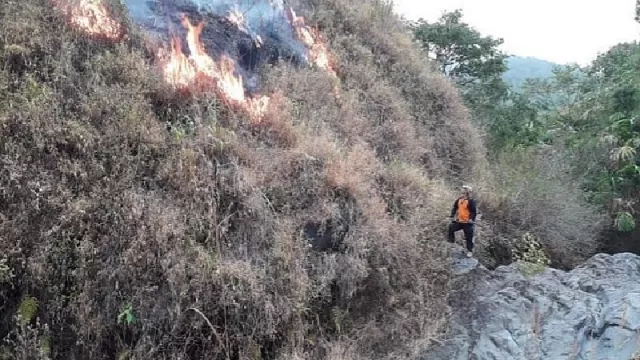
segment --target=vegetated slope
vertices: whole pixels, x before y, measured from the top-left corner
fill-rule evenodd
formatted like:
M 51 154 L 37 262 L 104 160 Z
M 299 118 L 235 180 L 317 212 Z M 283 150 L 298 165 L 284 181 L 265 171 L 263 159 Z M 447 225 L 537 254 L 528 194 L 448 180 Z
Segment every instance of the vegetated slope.
M 512 56 L 507 59 L 508 70 L 504 73 L 503 78 L 510 85 L 517 89 L 521 87 L 527 79 L 545 79 L 553 76 L 553 68 L 559 64 L 532 57 L 526 57 Z
M 444 13 L 436 22 L 408 22 L 416 42 L 435 56 L 439 70 L 451 78 L 460 90 L 476 124 L 484 135 L 490 165 L 481 171 L 482 181 L 474 181 L 480 213 L 476 226 L 477 234 L 474 255 L 489 269 L 525 258 L 531 259 L 527 250 L 534 243 L 540 246 L 546 260 L 537 259 L 556 268 L 571 269 L 593 255 L 598 245 L 596 237 L 607 221 L 601 208 L 589 202 L 590 195 L 609 193 L 600 189 L 589 195 L 583 186 L 577 186 L 586 168 L 603 170 L 609 166 L 575 165 L 574 146 L 557 136 L 566 128 L 572 132 L 581 124 L 582 114 L 593 114 L 592 108 L 574 108 L 576 100 L 582 98 L 591 106 L 591 98 L 576 95 L 578 81 L 579 70 L 575 66 L 553 69 L 558 74 L 548 80 L 537 78 L 518 88 L 510 87 L 501 77 L 505 76 L 505 65 L 513 65 L 517 58 L 511 58 L 510 64 L 504 64 L 506 54 L 499 50 L 502 40 L 484 35 L 464 20 L 460 10 Z M 577 117 L 568 123 L 564 116 L 567 109 L 573 109 Z M 598 177 L 594 184 L 609 184 L 610 177 Z M 557 118 L 553 118 L 553 107 L 564 107 Z M 608 158 L 609 152 L 597 150 L 604 158 Z M 585 153 L 591 161 L 594 151 Z M 450 65 L 457 69 L 453 72 L 446 70 Z M 601 129 L 598 124 L 591 129 Z
M 448 313 L 449 270 L 443 260 L 443 220 L 454 196 L 442 184 L 473 180 L 474 167 L 482 163 L 482 147 L 452 86 L 428 68 L 388 6 L 372 0 L 353 1 L 333 0 L 298 4 L 324 32 L 339 65 L 340 95 L 333 95 L 334 84 L 326 72 L 283 64 L 263 69 L 264 91 L 273 94 L 270 110 L 259 123 L 231 110 L 214 95 L 178 96 L 159 79 L 152 46 L 131 26 L 118 2 L 112 1 L 113 18 L 127 28 L 128 37 L 115 43 L 72 29 L 47 0 L 4 0 L 0 6 L 0 176 L 0 353 L 13 359 L 222 359 L 367 358 L 400 357 L 441 330 Z

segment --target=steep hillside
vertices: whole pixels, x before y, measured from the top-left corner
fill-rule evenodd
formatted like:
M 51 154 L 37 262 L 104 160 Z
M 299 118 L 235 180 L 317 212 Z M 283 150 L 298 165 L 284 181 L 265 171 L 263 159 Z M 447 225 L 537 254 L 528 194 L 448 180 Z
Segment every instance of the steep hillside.
M 524 83 L 526 79 L 530 78 L 545 79 L 553 76 L 553 70 L 558 64 L 544 60 L 531 57 L 526 57 L 512 56 L 507 59 L 507 64 L 508 70 L 504 73 L 503 78 L 507 83 L 515 88 L 519 88 Z
M 264 36 L 223 21 L 227 14 L 199 13 L 190 7 L 180 10 L 158 1 L 170 28 L 178 32 L 170 49 L 168 37 L 150 37 L 164 28 L 151 29 L 115 0 L 106 3 L 56 0 L 3 0 L 0 8 L 0 174 L 0 359 L 318 359 L 401 358 L 428 339 L 439 336 L 449 312 L 450 270 L 443 261 L 443 224 L 454 195 L 448 188 L 472 181 L 483 162 L 483 149 L 453 86 L 431 71 L 387 5 L 375 0 L 315 0 L 293 4 L 318 30 L 306 27 L 302 18 L 291 17 L 291 39 Z M 245 61 L 230 50 L 247 45 L 262 61 Z

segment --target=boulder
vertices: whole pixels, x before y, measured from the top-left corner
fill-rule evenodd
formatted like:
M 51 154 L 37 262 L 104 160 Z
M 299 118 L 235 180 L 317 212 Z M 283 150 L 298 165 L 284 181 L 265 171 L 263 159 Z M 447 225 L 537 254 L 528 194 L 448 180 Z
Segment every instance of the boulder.
M 518 263 L 500 267 L 491 272 L 472 259 L 463 258 L 463 251 L 454 252 L 452 259 L 454 272 L 459 275 L 459 291 L 452 296 L 453 316 L 447 337 L 420 355 L 418 359 L 475 360 L 529 360 L 534 359 L 557 360 L 563 359 L 618 360 L 640 359 L 640 257 L 629 253 L 612 255 L 598 254 L 570 273 L 548 268 L 539 274 L 526 277 L 522 272 Z

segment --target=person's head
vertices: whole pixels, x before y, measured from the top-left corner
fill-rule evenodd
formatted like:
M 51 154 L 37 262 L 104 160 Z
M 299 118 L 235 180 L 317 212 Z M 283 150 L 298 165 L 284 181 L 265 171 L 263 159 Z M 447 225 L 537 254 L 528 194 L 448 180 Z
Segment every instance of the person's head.
M 471 197 L 472 189 L 470 186 L 466 185 L 464 185 L 463 187 L 462 185 L 461 192 L 463 197 L 467 198 Z

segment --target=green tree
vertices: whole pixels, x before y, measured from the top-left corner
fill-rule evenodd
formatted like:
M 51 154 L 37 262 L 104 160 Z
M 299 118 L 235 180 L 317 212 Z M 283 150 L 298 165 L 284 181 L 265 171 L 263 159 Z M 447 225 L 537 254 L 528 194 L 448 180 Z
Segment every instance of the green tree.
M 423 19 L 409 23 L 415 38 L 427 53 L 436 63 L 440 71 L 455 82 L 461 88 L 469 106 L 473 109 L 485 107 L 489 104 L 495 104 L 506 94 L 507 86 L 502 79 L 503 73 L 507 70 L 506 59 L 509 56 L 498 49 L 503 42 L 502 39 L 483 35 L 462 20 L 462 10 L 456 10 L 452 12 L 446 12 L 435 23 L 430 23 Z
M 477 81 L 492 80 L 499 77 L 507 70 L 505 60 L 508 56 L 497 49 L 503 43 L 503 39 L 495 39 L 489 36 L 484 36 L 464 22 L 462 20 L 462 10 L 456 10 L 452 12 L 445 12 L 436 23 L 430 23 L 422 18 L 411 24 L 415 37 L 420 43 L 422 47 L 437 63 L 441 72 L 454 80 L 460 85 L 464 86 Z
M 445 12 L 435 23 L 429 23 L 423 19 L 410 23 L 416 40 L 438 67 L 440 71 L 457 85 L 463 95 L 466 104 L 470 109 L 477 124 L 487 130 L 490 153 L 497 155 L 502 149 L 534 145 L 540 142 L 545 133 L 537 115 L 537 105 L 524 96 L 512 90 L 502 77 L 507 70 L 507 54 L 499 50 L 502 39 L 483 35 L 464 21 L 462 11 L 456 10 L 451 12 Z
M 512 115 L 513 111 L 503 111 L 502 106 L 508 101 L 509 87 L 503 79 L 503 75 L 507 70 L 507 55 L 498 49 L 503 42 L 503 39 L 485 36 L 464 21 L 462 11 L 458 9 L 451 12 L 446 12 L 435 22 L 429 22 L 423 19 L 409 23 L 415 39 L 436 65 L 441 73 L 450 79 L 458 88 L 464 100 L 465 104 L 471 111 L 472 117 L 477 125 L 487 131 L 490 137 L 489 142 L 494 145 L 510 143 L 504 137 L 516 130 L 505 117 Z M 499 129 L 499 135 L 491 131 Z
M 545 135 L 545 130 L 541 118 L 538 114 L 538 110 L 526 95 L 514 92 L 510 92 L 504 104 L 495 108 L 491 117 L 491 121 L 487 123 L 486 128 L 489 134 L 487 144 L 491 154 L 498 154 L 502 151 L 510 151 L 515 148 L 532 146 L 540 143 L 543 139 Z
M 550 79 L 527 82 L 528 97 L 537 109 L 541 122 L 554 133 L 553 140 L 562 143 L 571 154 L 575 177 L 590 196 L 591 201 L 607 209 L 614 219 L 618 230 L 629 231 L 635 227 L 633 219 L 637 213 L 640 185 L 640 121 L 640 77 L 635 69 L 640 68 L 640 45 L 635 42 L 619 44 L 599 56 L 587 68 L 568 67 L 556 69 L 555 76 Z

